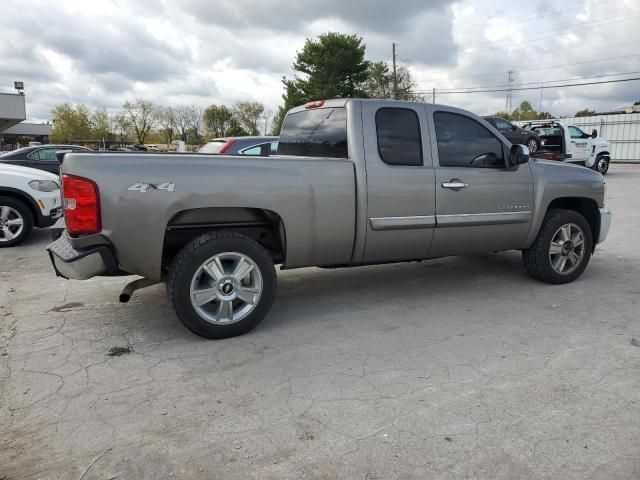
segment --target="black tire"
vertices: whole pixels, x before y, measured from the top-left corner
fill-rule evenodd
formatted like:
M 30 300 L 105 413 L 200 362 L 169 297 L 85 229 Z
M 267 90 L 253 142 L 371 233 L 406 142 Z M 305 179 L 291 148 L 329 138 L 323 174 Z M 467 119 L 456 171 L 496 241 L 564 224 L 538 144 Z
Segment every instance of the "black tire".
M 23 202 L 12 197 L 0 196 L 0 248 L 12 247 L 18 245 L 26 239 L 33 229 L 34 223 L 33 214 L 27 205 Z M 8 240 L 4 229 L 9 227 L 3 223 L 7 220 L 16 220 L 17 216 L 22 217 L 22 228 L 14 238 Z M 3 220 L 2 215 L 3 207 L 8 207 L 13 210 L 9 218 Z
M 540 144 L 538 140 L 534 137 L 530 137 L 526 142 L 526 146 L 530 149 L 530 154 L 532 154 L 538 151 L 540 147 Z
M 241 335 L 251 330 L 267 315 L 273 302 L 277 287 L 277 278 L 272 258 L 262 246 L 247 236 L 232 232 L 206 233 L 189 243 L 175 256 L 170 268 L 167 286 L 168 298 L 182 323 L 195 334 L 210 339 L 221 339 Z M 257 266 L 261 279 L 262 290 L 259 299 L 251 311 L 244 318 L 229 324 L 212 323 L 199 314 L 191 300 L 191 287 L 194 277 L 200 268 L 208 259 L 229 252 L 238 253 L 247 257 Z
M 610 163 L 610 159 L 607 155 L 599 154 L 597 156 L 593 166 L 591 168 L 596 171 L 602 174 L 603 176 L 607 174 L 609 167 Z
M 591 229 L 585 218 L 577 212 L 570 210 L 555 209 L 548 211 L 536 239 L 528 249 L 523 250 L 523 262 L 529 274 L 534 278 L 550 284 L 562 284 L 571 282 L 578 278 L 586 269 L 593 251 L 593 241 Z M 582 232 L 584 241 L 583 252 L 577 267 L 568 273 L 558 273 L 552 264 L 550 253 L 552 247 L 551 243 L 561 227 L 567 225 L 576 225 Z

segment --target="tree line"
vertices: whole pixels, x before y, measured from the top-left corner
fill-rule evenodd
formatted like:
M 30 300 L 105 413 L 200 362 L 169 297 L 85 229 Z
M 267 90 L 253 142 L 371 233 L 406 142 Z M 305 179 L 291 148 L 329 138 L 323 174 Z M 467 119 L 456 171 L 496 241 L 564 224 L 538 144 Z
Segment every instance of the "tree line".
M 112 113 L 101 107 L 92 110 L 83 104 L 73 106 L 67 103 L 55 106 L 52 111 L 53 123 L 51 141 L 55 143 L 70 143 L 76 141 L 106 142 L 163 143 L 169 144 L 174 140 L 181 140 L 194 145 L 201 144 L 207 141 L 209 137 L 257 135 L 261 133 L 259 129 L 261 122 L 266 121 L 264 105 L 258 102 L 238 102 L 231 107 L 220 105 L 211 105 L 203 109 L 195 105 L 161 106 L 144 99 L 138 99 L 132 102 L 126 101 L 118 112 Z

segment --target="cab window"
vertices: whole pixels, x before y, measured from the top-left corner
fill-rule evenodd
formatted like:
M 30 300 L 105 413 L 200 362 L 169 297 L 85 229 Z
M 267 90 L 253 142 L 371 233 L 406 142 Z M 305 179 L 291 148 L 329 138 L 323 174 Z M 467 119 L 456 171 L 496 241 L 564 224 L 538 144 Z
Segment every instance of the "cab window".
M 511 130 L 513 129 L 513 125 L 506 121 L 500 118 L 496 118 L 495 120 L 495 124 L 498 129 L 507 130 Z
M 56 149 L 52 149 L 50 148 L 48 149 L 42 149 L 38 151 L 39 158 L 37 158 L 41 161 L 56 161 Z
M 445 167 L 506 168 L 502 143 L 488 130 L 478 122 L 471 118 L 460 114 L 447 112 L 435 112 L 434 119 L 440 166 Z
M 386 164 L 391 165 L 418 166 L 423 165 L 422 152 L 422 143 L 418 116 L 413 109 L 395 108 L 381 108 L 376 113 L 376 123 L 378 150 L 380 157 Z
M 586 134 L 581 130 L 578 128 L 574 126 L 570 126 L 568 127 L 570 134 L 571 138 L 577 139 L 578 138 L 586 138 Z

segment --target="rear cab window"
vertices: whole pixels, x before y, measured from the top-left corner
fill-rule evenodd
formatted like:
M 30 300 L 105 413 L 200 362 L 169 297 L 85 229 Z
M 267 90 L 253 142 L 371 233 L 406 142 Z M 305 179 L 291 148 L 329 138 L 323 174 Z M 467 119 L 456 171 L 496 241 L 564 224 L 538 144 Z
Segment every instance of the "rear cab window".
M 315 157 L 348 158 L 347 129 L 347 118 L 346 109 L 342 107 L 321 108 L 310 109 L 289 114 L 285 119 L 281 130 L 277 150 L 278 155 Z

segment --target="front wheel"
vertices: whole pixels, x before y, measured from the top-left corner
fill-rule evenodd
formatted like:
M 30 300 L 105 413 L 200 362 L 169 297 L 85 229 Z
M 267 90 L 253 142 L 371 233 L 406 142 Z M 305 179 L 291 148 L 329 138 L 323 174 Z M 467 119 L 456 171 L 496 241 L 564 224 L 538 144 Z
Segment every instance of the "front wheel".
M 275 296 L 277 279 L 272 259 L 266 250 L 258 243 L 246 236 L 230 232 L 221 232 L 202 235 L 191 242 L 181 250 L 172 263 L 167 284 L 168 297 L 182 323 L 190 330 L 198 335 L 212 339 L 221 339 L 244 334 L 256 326 L 267 315 Z
M 591 169 L 593 169 L 604 175 L 608 172 L 610 161 L 609 157 L 608 157 L 601 154 L 596 157 L 596 158 L 595 162 Z
M 568 283 L 578 278 L 586 269 L 593 251 L 593 242 L 591 230 L 588 223 L 582 215 L 572 210 L 554 209 L 547 213 L 536 239 L 530 248 L 523 250 L 523 262 L 529 274 L 536 279 L 553 284 L 559 284 Z
M 33 227 L 33 216 L 26 204 L 14 198 L 10 197 L 0 196 L 0 248 L 7 247 L 12 247 L 21 243 L 29 234 Z

